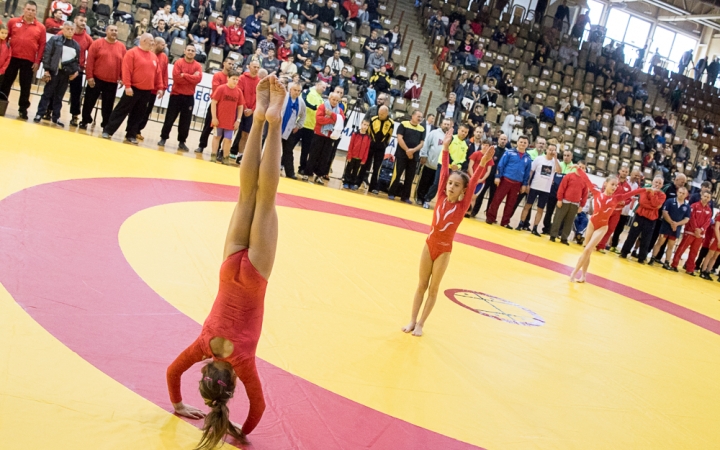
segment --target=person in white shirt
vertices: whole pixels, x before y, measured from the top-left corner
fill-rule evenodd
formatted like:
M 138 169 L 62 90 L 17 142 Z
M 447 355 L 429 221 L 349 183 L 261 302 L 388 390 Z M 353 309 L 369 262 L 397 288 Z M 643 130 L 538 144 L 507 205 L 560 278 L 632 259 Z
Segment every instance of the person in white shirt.
M 170 38 L 169 45 L 173 42 L 175 38 L 187 39 L 187 29 L 189 22 L 189 16 L 185 12 L 185 7 L 182 3 L 177 6 L 176 12 L 170 15 L 170 21 L 167 23 L 169 24 Z
M 335 50 L 332 57 L 328 58 L 326 62 L 326 67 L 330 67 L 332 75 L 335 76 L 341 73 L 342 70 L 345 65 L 343 61 L 340 56 L 340 50 Z
M 554 178 L 555 172 L 560 170 L 559 162 L 557 159 L 557 148 L 556 144 L 552 143 L 548 145 L 545 156 L 538 156 L 532 163 L 530 175 L 530 189 L 521 216 L 521 221 L 517 228 L 519 230 L 530 230 L 529 223 L 529 216 L 533 205 L 537 198 L 537 211 L 533 221 L 532 234 L 539 237 L 540 235 L 537 229 L 543 215 L 544 209 L 548 201 Z
M 510 113 L 506 116 L 501 128 L 502 133 L 511 138 L 514 128 L 518 126 L 522 123 L 522 118 L 519 114 L 517 109 L 516 109 Z
M 171 4 L 166 4 L 163 8 L 159 9 L 155 14 L 152 20 L 152 26 L 157 29 L 158 25 L 158 21 L 163 20 L 166 24 L 170 24 L 171 14 L 170 12 L 171 8 Z

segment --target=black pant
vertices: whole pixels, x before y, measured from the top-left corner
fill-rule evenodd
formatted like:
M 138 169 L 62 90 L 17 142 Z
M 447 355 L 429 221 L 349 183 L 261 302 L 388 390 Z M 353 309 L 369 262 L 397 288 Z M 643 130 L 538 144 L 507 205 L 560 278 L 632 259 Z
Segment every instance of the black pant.
M 343 178 L 343 184 L 347 184 L 351 186 L 358 185 L 361 183 L 361 179 L 359 176 L 363 165 L 361 159 L 357 158 L 353 158 L 347 162 Z
M 617 247 L 619 244 L 619 240 L 621 235 L 624 230 L 624 228 L 627 224 L 629 219 L 629 215 L 621 215 L 621 216 L 611 239 L 611 247 Z
M 621 253 L 622 256 L 626 257 L 632 250 L 633 245 L 639 236 L 640 238 L 640 244 L 638 252 L 638 261 L 644 261 L 649 251 L 652 235 L 656 220 L 652 220 L 641 216 L 636 215 L 633 220 L 626 240 L 622 248 Z
M 332 164 L 335 158 L 340 140 L 341 139 L 336 139 L 338 140 L 333 140 L 333 147 L 331 152 L 326 162 L 326 173 L 328 173 L 329 174 L 332 167 Z
M 573 227 L 573 223 L 579 209 L 579 205 L 564 202 L 561 207 L 557 209 L 550 231 L 550 236 L 556 238 L 561 233 L 560 237 L 563 242 L 567 241 L 569 234 Z
M 542 233 L 549 233 L 552 227 L 553 219 L 553 215 L 555 212 L 557 201 L 556 194 L 551 191 L 548 201 L 544 210 L 543 227 Z
M 69 81 L 69 75 L 60 71 L 56 74 L 52 74 L 50 80 L 45 84 L 43 93 L 38 106 L 37 115 L 43 116 L 52 102 L 52 120 L 57 121 L 60 117 L 63 97 L 67 89 Z
M 206 148 L 208 145 L 208 140 L 213 130 L 212 125 L 212 112 L 211 107 L 212 106 L 208 105 L 207 111 L 205 119 L 199 141 L 198 147 L 202 149 Z M 287 176 L 287 170 L 286 173 Z
M 395 156 L 396 158 L 392 181 L 388 193 L 389 195 L 394 196 L 400 195 L 403 201 L 409 200 L 411 194 L 412 186 L 416 171 L 416 162 L 414 158 L 410 157 L 402 150 L 398 148 Z M 400 178 L 404 175 L 404 180 L 402 190 L 400 190 Z
M 281 163 L 285 171 L 285 176 L 288 178 L 295 178 L 294 159 L 294 149 L 298 141 L 298 136 L 301 130 L 299 130 L 295 133 L 291 133 L 288 138 L 282 140 L 282 154 Z
M 101 115 L 102 119 L 101 126 L 103 129 L 107 124 L 112 113 L 118 86 L 117 82 L 108 82 L 95 78 L 95 87 L 87 87 L 85 93 L 82 110 L 82 123 L 89 124 L 93 122 L 93 111 L 99 97 L 102 103 L 101 110 Z
M 303 174 L 308 176 L 313 174 L 306 171 L 309 156 L 315 134 L 313 129 L 307 128 L 302 128 L 296 133 L 298 141 L 302 142 L 301 143 L 301 151 L 299 165 L 299 171 Z
M 115 133 L 127 116 L 126 138 L 135 138 L 139 132 L 140 125 L 143 121 L 147 122 L 147 113 L 148 103 L 154 101 L 154 96 L 150 90 L 142 90 L 132 87 L 133 93 L 132 97 L 124 93 L 111 115 L 108 123 L 103 131 L 111 135 Z
M 306 167 L 305 174 L 309 176 L 314 174 L 318 177 L 323 177 L 327 175 L 326 166 L 326 161 L 332 153 L 334 141 L 330 138 L 322 135 L 315 134 L 312 142 L 312 146 Z
M 368 171 L 372 171 L 368 189 L 370 191 L 377 190 L 379 172 L 383 161 L 387 144 L 384 142 L 377 143 L 371 142 L 367 159 L 360 172 L 360 181 L 366 181 Z
M 70 94 L 70 112 L 72 116 L 79 116 L 81 113 L 81 100 L 83 88 L 83 72 L 78 72 L 78 76 L 74 79 L 69 82 Z
M 154 107 L 155 99 L 157 98 L 153 95 L 147 99 L 142 113 L 142 117 L 139 122 L 138 129 L 138 133 L 139 135 L 146 126 L 153 111 Z
M 169 138 L 174 123 L 179 114 L 178 131 L 178 142 L 184 144 L 187 139 L 192 119 L 192 112 L 194 105 L 194 95 L 171 95 L 169 101 L 160 137 L 165 140 Z
M 8 14 L 15 16 L 18 0 L 6 0 L 5 7 L 5 13 Z M 12 7 L 11 9 L 11 5 L 12 3 Z
M 472 216 L 476 216 L 479 212 L 481 208 L 485 194 L 485 193 L 489 191 L 488 201 L 488 205 L 491 205 L 497 187 L 494 182 L 495 180 L 495 166 L 492 166 L 491 172 L 486 181 L 476 200 L 475 204 L 472 211 Z
M 29 96 L 34 74 L 32 68 L 33 62 L 28 60 L 12 57 L 6 70 L 1 90 L 8 99 L 12 88 L 12 87 L 19 73 L 20 95 L 18 104 L 20 113 L 25 114 L 30 106 Z
M 416 192 L 416 198 L 421 201 L 424 201 L 427 194 L 430 188 L 434 183 L 436 175 L 436 169 L 431 169 L 427 166 L 423 165 L 417 187 Z

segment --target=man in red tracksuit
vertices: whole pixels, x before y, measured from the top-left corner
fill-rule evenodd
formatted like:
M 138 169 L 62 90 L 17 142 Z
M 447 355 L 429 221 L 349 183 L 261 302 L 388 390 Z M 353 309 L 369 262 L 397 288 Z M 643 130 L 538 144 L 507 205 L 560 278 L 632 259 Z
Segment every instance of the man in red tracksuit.
M 561 243 L 568 245 L 568 237 L 572 229 L 573 223 L 578 211 L 585 207 L 588 196 L 588 189 L 584 181 L 575 171 L 565 175 L 560 184 L 556 195 L 557 199 L 557 203 L 550 234 L 550 241 L 554 243 L 560 233 Z M 585 161 L 582 160 L 577 163 L 577 168 L 584 171 L 586 167 Z
M 102 137 L 109 140 L 127 116 L 126 140 L 132 144 L 137 144 L 138 127 L 146 112 L 148 103 L 153 97 L 153 90 L 159 90 L 158 94 L 162 94 L 163 84 L 157 57 L 152 51 L 153 35 L 146 33 L 140 37 L 138 46 L 128 51 L 123 60 L 122 69 L 122 79 L 125 89 L 125 93 L 111 114 L 108 124 L 103 130 Z
M 609 219 L 608 224 L 608 230 L 598 244 L 596 249 L 601 252 L 605 252 L 606 246 L 608 241 L 613 234 L 621 219 L 623 209 L 628 202 L 632 202 L 632 200 L 619 202 Z M 621 196 L 633 190 L 633 188 L 630 184 L 628 178 L 629 171 L 628 167 L 624 166 L 618 170 L 618 185 L 613 197 Z
M 152 46 L 152 52 L 156 55 L 158 62 L 158 68 L 161 78 L 161 85 L 152 91 L 153 96 L 148 101 L 146 105 L 144 115 L 138 127 L 138 132 L 136 139 L 143 141 L 145 140 L 141 133 L 144 129 L 154 108 L 156 99 L 162 99 L 164 93 L 168 88 L 169 84 L 168 79 L 168 71 L 169 61 L 167 56 L 164 51 L 167 45 L 166 41 L 161 37 L 155 37 Z
M 102 129 L 107 125 L 113 108 L 119 81 L 122 75 L 122 62 L 127 51 L 124 43 L 117 40 L 118 29 L 116 25 L 107 25 L 106 30 L 106 37 L 94 41 L 88 51 L 86 67 L 87 86 L 83 103 L 81 123 L 79 125 L 79 129 L 87 129 L 87 126 L 93 122 L 93 110 L 98 99 L 101 98 L 102 105 L 101 112 L 102 121 L 101 125 Z
M 9 41 L 11 52 L 11 58 L 5 73 L 0 91 L 4 94 L 5 98 L 9 98 L 12 87 L 19 73 L 20 78 L 19 119 L 28 120 L 27 111 L 30 105 L 29 97 L 31 87 L 35 74 L 38 69 L 43 56 L 46 43 L 46 30 L 43 24 L 36 20 L 37 4 L 33 1 L 28 1 L 24 7 L 22 16 L 10 19 L 7 24 Z
M 639 204 L 629 230 L 628 235 L 622 248 L 620 256 L 625 259 L 631 251 L 639 236 L 640 240 L 638 254 L 638 263 L 644 264 L 649 251 L 656 222 L 659 216 L 659 211 L 665 202 L 666 196 L 662 189 L 664 180 L 661 176 L 654 179 L 652 185 L 652 190 L 647 190 L 642 192 L 639 197 Z
M 247 71 L 241 75 L 238 84 L 243 93 L 245 101 L 245 106 L 238 131 L 236 134 L 232 144 L 230 158 L 234 158 L 238 164 L 240 164 L 245 145 L 253 122 L 253 115 L 256 105 L 256 88 L 260 80 L 258 73 L 260 69 L 260 63 L 255 60 L 249 63 Z
M 81 113 L 81 99 L 83 87 L 83 75 L 86 65 L 86 54 L 93 42 L 92 37 L 87 33 L 86 28 L 87 18 L 83 15 L 77 15 L 74 20 L 75 26 L 75 32 L 73 39 L 80 47 L 80 53 L 79 57 L 80 71 L 78 76 L 69 82 L 70 98 L 70 111 L 72 118 L 70 122 L 70 126 L 78 127 L 78 119 Z
M 709 192 L 704 192 L 701 197 L 701 201 L 691 205 L 691 213 L 689 222 L 685 225 L 683 238 L 674 256 L 671 269 L 676 272 L 682 255 L 689 246 L 690 251 L 685 268 L 688 275 L 694 276 L 696 256 L 703 243 L 706 232 L 712 220 L 712 209 L 709 205 L 712 196 Z
M 173 86 L 168 105 L 164 123 L 160 137 L 159 146 L 164 146 L 174 123 L 179 114 L 178 131 L 178 150 L 189 151 L 185 143 L 189 133 L 194 105 L 195 90 L 197 85 L 202 79 L 202 66 L 195 59 L 196 52 L 194 44 L 188 44 L 184 52 L 184 58 L 176 61 L 173 68 Z

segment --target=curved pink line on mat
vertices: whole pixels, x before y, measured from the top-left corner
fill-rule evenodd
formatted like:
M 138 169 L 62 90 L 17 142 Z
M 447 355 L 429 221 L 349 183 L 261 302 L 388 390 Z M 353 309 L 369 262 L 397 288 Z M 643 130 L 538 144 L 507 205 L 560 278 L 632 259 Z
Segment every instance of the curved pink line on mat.
M 118 232 L 125 220 L 141 210 L 168 203 L 195 201 L 235 201 L 238 187 L 164 179 L 113 178 L 70 180 L 32 187 L 0 200 L 0 281 L 25 311 L 54 336 L 93 365 L 127 387 L 163 408 L 170 409 L 165 382 L 165 369 L 176 355 L 198 335 L 201 326 L 166 302 L 139 277 L 125 259 L 118 243 Z M 421 448 L 468 449 L 476 447 L 421 428 L 358 404 L 259 359 L 258 366 L 264 387 L 268 408 L 258 428 L 252 433 L 253 449 L 382 449 Z M 371 221 L 422 233 L 430 231 L 428 225 L 366 210 L 280 193 L 278 205 L 322 212 Z M 651 295 L 601 277 L 588 275 L 588 282 L 621 294 L 720 335 L 720 321 Z M 524 252 L 457 233 L 456 241 L 565 274 L 570 274 L 570 267 Z M 197 373 L 189 373 L 185 378 L 183 393 L 190 403 L 200 403 L 196 387 Z M 240 392 L 232 402 L 233 420 L 243 421 L 248 402 Z
M 28 314 L 55 337 L 94 366 L 128 388 L 166 410 L 171 410 L 165 380 L 166 367 L 199 334 L 201 326 L 168 303 L 147 285 L 126 261 L 118 242 L 119 227 L 131 216 L 142 210 L 167 203 L 193 201 L 234 201 L 238 195 L 238 187 L 169 180 L 117 178 L 72 180 L 36 186 L 11 195 L 0 202 L 0 281 Z M 267 408 L 259 426 L 251 435 L 253 448 L 272 450 L 298 449 L 319 450 L 428 448 L 462 450 L 478 448 L 377 411 L 331 392 L 258 358 L 258 369 L 263 382 Z M 197 389 L 199 364 L 184 376 L 183 395 L 190 404 L 202 405 Z M 234 421 L 242 423 L 247 413 L 247 399 L 241 386 L 230 408 Z M 298 207 L 297 203 L 282 196 L 279 204 Z

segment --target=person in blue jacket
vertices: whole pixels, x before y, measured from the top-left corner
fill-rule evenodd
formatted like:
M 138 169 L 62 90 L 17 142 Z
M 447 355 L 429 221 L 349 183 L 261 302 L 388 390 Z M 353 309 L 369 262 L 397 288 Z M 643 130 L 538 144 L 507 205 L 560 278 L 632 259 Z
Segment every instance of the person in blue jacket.
M 491 204 L 486 213 L 486 223 L 495 224 L 499 207 L 503 200 L 507 201 L 504 209 L 501 224 L 505 228 L 513 229 L 509 224 L 514 208 L 507 205 L 515 205 L 518 196 L 521 192 L 526 193 L 528 189 L 528 184 L 532 162 L 530 157 L 526 152 L 529 142 L 528 137 L 523 135 L 518 138 L 516 149 L 507 150 L 503 155 L 499 162 L 495 178 L 495 183 L 498 187 Z

